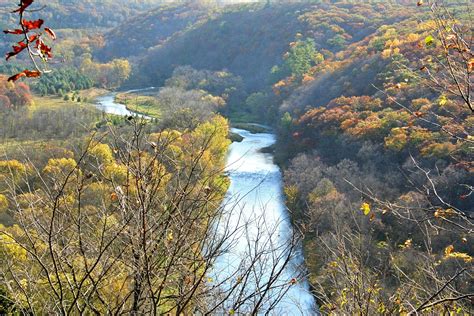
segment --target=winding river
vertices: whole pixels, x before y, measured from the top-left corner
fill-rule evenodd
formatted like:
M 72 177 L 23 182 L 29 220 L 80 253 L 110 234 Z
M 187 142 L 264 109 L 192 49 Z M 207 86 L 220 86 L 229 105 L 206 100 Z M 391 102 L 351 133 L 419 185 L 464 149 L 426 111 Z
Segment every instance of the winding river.
M 220 256 L 213 267 L 213 276 L 216 280 L 230 278 L 236 275 L 237 271 L 251 267 L 252 272 L 247 283 L 253 284 L 242 291 L 247 295 L 266 291 L 262 304 L 265 307 L 273 306 L 272 315 L 315 315 L 317 310 L 315 301 L 309 290 L 309 285 L 304 274 L 304 267 L 301 245 L 297 244 L 290 251 L 291 239 L 293 231 L 282 193 L 282 177 L 280 169 L 275 165 L 271 154 L 262 153 L 262 149 L 274 144 L 277 138 L 271 133 L 252 133 L 246 130 L 233 128 L 232 132 L 244 137 L 242 141 L 232 143 L 228 155 L 226 171 L 230 179 L 230 185 L 224 203 L 224 214 L 218 225 L 218 229 L 235 232 L 227 252 Z M 115 102 L 115 92 L 97 99 L 96 107 L 105 112 L 118 115 L 136 115 L 123 105 Z M 262 285 L 267 284 L 271 280 L 271 290 Z M 257 295 L 252 302 L 253 304 L 261 298 Z
M 225 229 L 232 230 L 238 227 L 244 227 L 230 251 L 217 261 L 216 270 L 225 277 L 233 273 L 242 265 L 242 260 L 254 259 L 257 253 L 262 256 L 257 260 L 254 278 L 257 284 L 265 284 L 272 280 L 272 289 L 265 300 L 264 306 L 275 305 L 271 315 L 316 315 L 316 303 L 309 290 L 309 285 L 304 274 L 304 260 L 300 244 L 296 244 L 294 249 L 289 250 L 293 230 L 289 215 L 284 202 L 282 190 L 282 176 L 279 167 L 273 163 L 273 155 L 261 152 L 263 149 L 274 144 L 277 138 L 271 133 L 252 133 L 246 130 L 233 128 L 232 132 L 244 137 L 242 141 L 232 143 L 229 150 L 226 170 L 231 181 L 224 204 L 225 212 L 230 219 L 226 219 Z M 250 288 L 249 291 L 255 291 L 255 288 Z M 255 287 L 262 290 L 260 285 Z
M 117 93 L 110 93 L 103 96 L 98 97 L 95 104 L 98 109 L 106 113 L 117 115 L 124 116 L 136 115 L 142 117 L 147 117 L 145 116 L 128 110 L 124 104 L 116 103 L 115 100 Z M 155 89 L 155 87 L 151 87 L 143 89 L 138 89 L 126 91 L 125 93 L 129 93 L 146 91 Z

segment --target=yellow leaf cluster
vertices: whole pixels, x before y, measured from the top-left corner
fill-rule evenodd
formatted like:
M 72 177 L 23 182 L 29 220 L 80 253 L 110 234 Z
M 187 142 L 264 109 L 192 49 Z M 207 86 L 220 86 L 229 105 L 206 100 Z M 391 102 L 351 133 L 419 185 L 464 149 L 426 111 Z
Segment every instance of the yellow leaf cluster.
M 408 239 L 401 245 L 398 246 L 402 249 L 407 249 L 412 247 L 413 245 L 412 239 Z
M 446 218 L 451 217 L 457 215 L 457 214 L 454 210 L 450 208 L 451 209 L 442 210 L 444 209 L 439 209 L 435 211 L 434 216 L 437 218 Z
M 44 173 L 49 174 L 55 174 L 57 175 L 63 173 L 63 174 L 67 174 L 76 168 L 77 164 L 75 160 L 71 158 L 61 158 L 59 159 L 50 159 L 47 164 L 43 171 Z
M 360 209 L 363 213 L 365 216 L 369 215 L 369 214 L 371 211 L 370 205 L 367 203 L 363 203 L 360 208 Z
M 13 258 L 20 261 L 25 261 L 27 258 L 27 254 L 26 250 L 22 247 L 11 237 L 8 234 L 0 232 L 0 256 L 4 254 Z M 2 225 L 0 225 L 0 229 L 4 229 Z
M 467 254 L 465 253 L 455 252 L 454 246 L 452 245 L 450 245 L 446 247 L 444 251 L 444 258 L 446 259 L 450 259 L 450 258 L 454 259 L 458 259 L 462 260 L 467 263 L 469 263 L 473 261 L 473 258 Z
M 393 128 L 390 135 L 389 136 L 385 138 L 385 147 L 396 151 L 400 151 L 404 149 L 408 141 L 408 136 L 406 130 L 405 130 L 401 128 Z
M 89 152 L 90 155 L 95 158 L 101 163 L 107 164 L 112 162 L 114 159 L 113 154 L 111 148 L 106 144 L 98 143 L 94 145 L 93 145 Z
M 5 195 L 1 194 L 0 195 L 0 212 L 6 211 L 8 208 L 9 204 L 7 199 Z

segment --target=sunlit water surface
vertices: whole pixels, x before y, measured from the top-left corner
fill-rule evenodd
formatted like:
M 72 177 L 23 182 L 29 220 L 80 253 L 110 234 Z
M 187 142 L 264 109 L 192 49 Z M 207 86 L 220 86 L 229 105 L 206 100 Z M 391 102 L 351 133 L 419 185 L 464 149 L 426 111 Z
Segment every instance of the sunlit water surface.
M 242 142 L 235 142 L 230 146 L 226 170 L 230 178 L 231 183 L 223 206 L 231 219 L 225 217 L 226 229 L 233 228 L 246 222 L 245 231 L 241 233 L 229 252 L 225 254 L 218 260 L 215 269 L 217 277 L 224 278 L 234 272 L 242 262 L 252 256 L 248 245 L 253 243 L 259 252 L 269 252 L 261 258 L 258 264 L 263 281 L 271 274 L 271 269 L 278 264 L 275 260 L 283 262 L 286 245 L 291 241 L 292 227 L 282 194 L 282 177 L 279 167 L 273 163 L 273 155 L 260 152 L 262 149 L 274 144 L 276 140 L 275 135 L 270 133 L 259 133 L 253 134 L 248 131 L 240 129 L 232 129 L 232 132 L 239 134 L 244 138 Z M 303 257 L 299 244 L 290 262 L 274 282 L 275 289 L 266 300 L 264 307 L 272 305 L 274 300 L 278 301 L 271 315 L 316 315 L 316 306 L 314 298 L 309 291 L 309 285 L 305 277 L 300 277 L 304 274 Z

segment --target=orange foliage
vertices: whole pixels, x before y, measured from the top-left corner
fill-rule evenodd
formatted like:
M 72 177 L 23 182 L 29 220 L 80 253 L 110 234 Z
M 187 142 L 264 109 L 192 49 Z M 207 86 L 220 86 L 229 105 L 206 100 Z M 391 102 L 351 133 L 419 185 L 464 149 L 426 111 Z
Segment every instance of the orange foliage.
M 0 75 L 0 111 L 11 109 L 19 108 L 26 105 L 30 104 L 32 102 L 32 98 L 29 86 L 24 83 L 15 83 L 7 82 L 7 76 Z

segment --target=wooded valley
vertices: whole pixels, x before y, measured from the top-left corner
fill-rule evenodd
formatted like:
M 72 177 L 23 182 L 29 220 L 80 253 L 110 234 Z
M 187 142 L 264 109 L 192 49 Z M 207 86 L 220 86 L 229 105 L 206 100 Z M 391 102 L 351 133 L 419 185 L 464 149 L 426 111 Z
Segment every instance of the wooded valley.
M 0 315 L 41 314 L 314 315 L 468 315 L 474 312 L 473 256 L 474 208 L 474 106 L 472 102 L 474 69 L 472 1 L 380 1 L 360 2 L 344 0 L 282 1 L 82 1 L 0 0 L 1 22 L 0 48 L 8 59 L 0 65 Z M 276 142 L 259 153 L 277 164 L 282 174 L 280 188 L 292 229 L 286 245 L 275 244 L 276 230 L 265 240 L 251 239 L 242 209 L 228 205 L 232 177 L 226 158 L 234 143 L 243 141 L 239 129 L 259 134 L 274 134 Z M 248 238 L 246 258 L 220 275 L 214 271 L 221 259 L 243 235 Z M 309 311 L 298 305 L 290 312 L 279 305 L 294 287 L 307 288 L 315 302 Z M 113 115 L 97 106 L 100 97 L 110 96 L 131 115 Z M 262 258 L 273 263 L 270 274 L 261 263 Z M 233 226 L 230 208 L 241 224 Z M 292 278 L 280 277 L 292 268 Z M 271 255 L 263 246 L 271 243 Z

